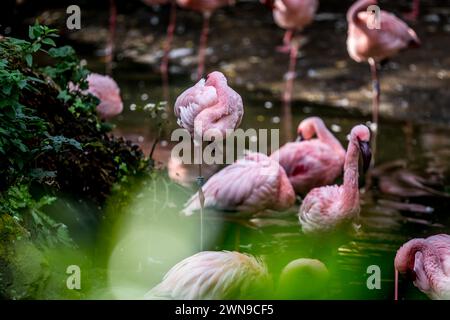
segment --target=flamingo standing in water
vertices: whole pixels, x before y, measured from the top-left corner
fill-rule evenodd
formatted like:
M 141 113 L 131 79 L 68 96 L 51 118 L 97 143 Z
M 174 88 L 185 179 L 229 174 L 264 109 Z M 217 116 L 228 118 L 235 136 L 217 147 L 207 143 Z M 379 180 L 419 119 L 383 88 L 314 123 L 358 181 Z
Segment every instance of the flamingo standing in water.
M 174 106 L 174 113 L 180 126 L 188 130 L 193 138 L 194 146 L 197 146 L 197 152 L 200 153 L 199 159 L 201 159 L 203 139 L 210 141 L 214 138 L 219 138 L 217 133 L 221 134 L 221 138 L 225 138 L 229 130 L 234 130 L 240 125 L 244 111 L 242 99 L 238 93 L 228 86 L 226 77 L 220 72 L 215 71 L 209 74 L 205 79 L 201 79 L 197 84 L 183 92 L 177 99 Z M 201 244 L 203 243 L 203 210 L 205 198 L 202 188 L 203 182 L 201 161 L 198 166 L 199 172 L 197 179 L 199 188 L 198 195 L 198 204 L 200 208 Z
M 413 275 L 414 285 L 427 295 L 430 299 L 435 299 L 450 300 L 450 236 L 445 234 L 439 234 L 424 239 L 420 238 L 411 240 L 404 244 L 397 252 L 394 263 L 395 267 L 395 300 L 398 300 L 398 273 Z
M 391 13 L 381 10 L 379 14 L 379 21 L 374 13 L 366 11 L 373 5 L 377 5 L 377 0 L 359 0 L 352 5 L 347 13 L 348 30 L 347 45 L 347 50 L 351 58 L 357 62 L 363 62 L 367 61 L 370 65 L 373 83 L 372 120 L 374 127 L 372 148 L 375 156 L 377 130 L 380 98 L 380 88 L 377 67 L 377 63 L 393 56 L 402 50 L 420 45 L 420 41 L 415 32 L 402 21 Z M 379 29 L 377 29 L 377 23 L 379 23 Z
M 201 12 L 203 15 L 203 24 L 201 33 L 199 50 L 198 57 L 198 61 L 197 80 L 203 77 L 205 66 L 205 57 L 206 51 L 207 41 L 209 30 L 209 24 L 212 13 L 219 8 L 225 6 L 234 4 L 234 0 L 176 0 L 179 6 L 183 8 L 187 8 L 192 10 Z
M 360 208 L 358 180 L 359 176 L 358 166 L 359 154 L 361 153 L 363 161 L 363 167 L 365 171 L 369 167 L 371 156 L 369 141 L 370 141 L 370 131 L 365 125 L 358 125 L 351 130 L 344 166 L 344 181 L 342 186 L 327 186 L 316 188 L 309 192 L 303 201 L 299 213 L 299 219 L 302 229 L 305 234 L 318 234 L 332 231 L 338 227 L 351 221 L 359 215 Z
M 295 193 L 283 168 L 275 161 L 263 154 L 257 153 L 249 153 L 248 155 L 225 168 L 214 175 L 205 183 L 204 187 L 205 207 L 221 210 L 230 211 L 239 211 L 248 214 L 258 213 L 268 209 L 280 211 L 290 208 L 295 202 Z M 194 214 L 196 210 L 200 209 L 199 204 L 199 195 L 195 194 L 186 204 L 183 213 L 188 216 Z
M 111 77 L 94 73 L 92 73 L 87 77 L 88 87 L 86 92 L 91 94 L 98 98 L 100 102 L 96 109 L 97 112 L 100 118 L 107 120 L 121 113 L 123 109 L 123 103 L 120 94 L 120 90 L 117 84 Z M 70 85 L 70 90 L 75 90 L 76 88 Z
M 241 299 L 259 299 L 268 295 L 283 299 L 306 299 L 317 298 L 325 291 L 329 277 L 327 268 L 322 262 L 312 259 L 298 259 L 291 262 L 282 270 L 278 283 L 277 288 L 274 288 L 273 282 L 265 264 L 255 257 L 237 252 L 221 251 L 203 251 L 183 260 L 170 269 L 161 282 L 153 288 L 145 295 L 146 299 L 208 300 Z
M 291 183 L 297 193 L 303 194 L 314 188 L 330 184 L 342 173 L 345 157 L 345 151 L 340 143 L 326 127 L 322 119 L 315 117 L 311 117 L 302 121 L 299 125 L 297 130 L 298 136 L 300 141 L 287 143 L 271 155 L 271 159 L 277 159 L 286 172 Z M 318 139 L 311 139 L 316 135 Z
M 301 39 L 294 37 L 296 32 L 300 32 L 308 25 L 312 23 L 319 4 L 319 0 L 261 0 L 272 9 L 275 23 L 281 28 L 286 30 L 283 41 L 282 51 L 290 51 L 290 56 L 289 67 L 286 76 L 286 83 L 282 98 L 283 102 L 283 117 L 285 120 L 285 135 L 287 139 L 291 138 L 292 126 L 291 103 L 294 84 L 296 64 L 299 48 L 300 50 Z

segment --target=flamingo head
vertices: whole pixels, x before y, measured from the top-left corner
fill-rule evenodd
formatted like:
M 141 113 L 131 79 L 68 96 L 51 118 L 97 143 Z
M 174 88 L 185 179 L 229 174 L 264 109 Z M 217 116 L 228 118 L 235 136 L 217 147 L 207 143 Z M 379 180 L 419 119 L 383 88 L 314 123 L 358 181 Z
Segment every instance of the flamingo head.
M 316 129 L 318 124 L 323 124 L 323 120 L 318 117 L 309 117 L 305 119 L 304 119 L 299 125 L 297 129 L 297 141 L 309 140 L 313 138 L 316 133 Z
M 372 154 L 370 144 L 370 131 L 368 127 L 364 125 L 356 125 L 352 130 L 350 134 L 350 139 L 355 141 L 356 140 L 358 144 L 362 158 L 363 162 L 363 169 L 365 173 L 370 165 Z
M 206 85 L 216 87 L 220 85 L 227 85 L 227 80 L 224 74 L 218 71 L 216 71 L 209 73 L 206 77 Z
M 279 280 L 277 291 L 278 298 L 283 299 L 309 299 L 320 298 L 326 290 L 328 284 L 329 276 L 327 268 L 321 261 L 313 259 L 296 259 L 288 264 L 282 271 Z

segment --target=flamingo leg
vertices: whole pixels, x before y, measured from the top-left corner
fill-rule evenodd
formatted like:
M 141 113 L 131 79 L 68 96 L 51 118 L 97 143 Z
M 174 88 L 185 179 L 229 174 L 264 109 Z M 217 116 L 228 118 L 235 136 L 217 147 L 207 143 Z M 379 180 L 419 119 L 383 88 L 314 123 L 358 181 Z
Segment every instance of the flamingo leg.
M 292 40 L 294 32 L 292 29 L 290 29 L 286 31 L 283 37 L 283 45 L 277 47 L 276 49 L 278 52 L 285 53 L 289 53 L 291 49 Z
M 116 29 L 117 13 L 117 9 L 116 5 L 115 0 L 110 0 L 110 6 L 109 29 L 109 37 L 107 46 L 106 67 L 106 73 L 109 75 L 113 74 L 112 73 L 112 64 L 114 55 L 115 47 L 115 42 L 114 44 L 115 38 Z
M 398 270 L 395 270 L 395 277 L 394 282 L 395 282 L 394 286 L 395 284 L 394 293 L 394 300 L 397 301 L 398 301 Z
M 202 78 L 204 73 L 205 65 L 205 61 L 206 49 L 209 31 L 209 25 L 210 21 L 211 13 L 207 12 L 203 14 L 203 24 L 200 39 L 200 43 L 198 57 L 198 65 L 197 76 L 198 80 Z
M 287 71 L 285 86 L 283 94 L 283 117 L 285 125 L 285 137 L 288 141 L 292 140 L 292 116 L 291 105 L 294 85 L 296 65 L 298 53 L 300 46 L 300 41 L 291 39 L 290 50 L 290 55 L 288 73 Z M 292 31 L 291 38 L 295 32 Z
M 167 102 L 169 100 L 168 79 L 168 75 L 169 55 L 174 34 L 176 23 L 176 4 L 175 0 L 172 0 L 171 3 L 170 13 L 169 24 L 167 28 L 167 32 L 166 39 L 164 43 L 164 53 L 161 64 L 160 69 L 162 75 L 163 87 L 163 92 L 164 98 Z
M 204 205 L 205 199 L 202 187 L 204 183 L 204 178 L 202 175 L 202 163 L 201 165 L 202 159 L 202 147 L 201 145 L 198 149 L 199 157 L 200 161 L 198 167 L 198 175 L 197 180 L 199 197 L 200 207 L 200 251 L 203 251 L 204 235 Z
M 379 116 L 380 94 L 380 85 L 376 61 L 372 58 L 369 58 L 368 62 L 369 62 L 372 78 L 372 122 L 371 143 L 372 157 L 369 169 L 365 176 L 365 191 L 369 190 L 372 184 L 372 169 L 374 168 L 377 148 L 377 140 Z

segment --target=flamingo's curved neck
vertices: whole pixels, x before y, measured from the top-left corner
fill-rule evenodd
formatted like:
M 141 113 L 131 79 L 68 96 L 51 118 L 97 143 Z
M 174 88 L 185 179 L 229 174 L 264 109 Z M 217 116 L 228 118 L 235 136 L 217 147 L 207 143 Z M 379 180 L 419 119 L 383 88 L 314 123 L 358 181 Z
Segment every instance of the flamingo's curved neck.
M 421 252 L 423 256 L 424 262 L 423 264 L 426 274 L 436 277 L 444 278 L 445 276 L 443 269 L 442 263 L 437 251 L 434 247 L 422 239 L 417 239 L 412 241 L 404 247 L 404 255 L 402 261 L 403 265 L 402 267 L 407 270 L 414 270 L 415 261 L 415 257 L 417 252 Z
M 343 186 L 344 192 L 343 194 L 344 198 L 344 206 L 349 208 L 353 208 L 359 205 L 359 188 L 358 184 L 359 174 L 358 169 L 359 153 L 359 149 L 358 142 L 355 136 L 350 138 L 345 158 L 344 169 L 344 182 Z
M 359 19 L 358 14 L 359 12 L 366 11 L 369 6 L 372 5 L 377 4 L 377 0 L 360 0 L 352 6 L 349 10 L 347 14 L 347 19 L 348 23 L 352 23 L 358 26 L 363 28 L 368 29 L 364 22 Z
M 325 124 L 321 121 L 315 121 L 314 124 L 314 129 L 317 136 L 319 140 L 328 145 L 336 152 L 342 155 L 343 156 L 345 155 L 345 151 L 340 143 L 336 137 L 326 128 Z

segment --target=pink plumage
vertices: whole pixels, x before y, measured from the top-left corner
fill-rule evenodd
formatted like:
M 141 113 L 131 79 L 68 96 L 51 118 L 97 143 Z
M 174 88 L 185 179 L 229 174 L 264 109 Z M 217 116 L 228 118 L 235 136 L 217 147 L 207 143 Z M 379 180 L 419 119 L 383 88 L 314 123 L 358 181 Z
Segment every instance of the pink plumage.
M 333 231 L 337 228 L 350 222 L 358 215 L 360 210 L 358 180 L 359 175 L 358 166 L 359 154 L 362 153 L 365 166 L 366 169 L 370 161 L 370 150 L 368 146 L 370 139 L 370 131 L 365 125 L 358 125 L 353 128 L 349 137 L 349 142 L 345 158 L 344 171 L 344 181 L 343 185 L 326 186 L 314 189 L 308 193 L 303 201 L 299 211 L 299 219 L 302 229 L 305 234 L 315 234 L 329 232 Z
M 209 74 L 206 79 L 202 79 L 192 87 L 184 91 L 177 99 L 175 103 L 174 110 L 175 115 L 178 119 L 178 124 L 189 131 L 193 135 L 195 134 L 198 138 L 211 139 L 218 132 L 223 138 L 227 134 L 226 130 L 233 130 L 239 126 L 244 112 L 242 99 L 238 93 L 228 86 L 227 80 L 223 74 L 217 71 Z
M 439 234 L 425 239 L 419 238 L 410 240 L 399 249 L 396 255 L 394 264 L 397 271 L 401 273 L 411 273 L 414 277 L 414 285 L 427 295 L 432 299 L 437 299 L 450 300 L 450 236 L 445 234 Z
M 360 0 L 352 5 L 347 14 L 348 27 L 347 48 L 348 52 L 352 59 L 358 62 L 368 61 L 370 57 L 376 61 L 380 61 L 390 57 L 407 48 L 420 45 L 420 41 L 415 32 L 410 28 L 401 20 L 391 13 L 381 10 L 380 13 L 380 29 L 372 28 L 371 30 L 368 26 L 374 27 L 374 14 L 367 12 L 369 6 L 378 4 L 376 0 Z
M 220 210 L 233 211 L 238 211 L 249 214 L 261 212 L 268 209 L 280 211 L 285 210 L 292 206 L 295 201 L 295 194 L 293 189 L 283 168 L 277 162 L 262 154 L 256 153 L 252 153 L 228 166 L 211 177 L 206 183 L 203 188 L 205 199 L 205 208 L 212 208 Z M 200 209 L 199 197 L 197 192 L 186 204 L 183 213 L 188 216 Z
M 236 252 L 205 251 L 196 254 L 183 260 L 172 268 L 164 277 L 163 281 L 147 293 L 145 299 L 177 299 L 186 300 L 235 299 L 256 298 L 271 282 L 266 266 L 259 260 L 249 255 Z
M 342 172 L 345 156 L 345 151 L 340 143 L 326 127 L 323 121 L 317 117 L 311 117 L 302 121 L 299 125 L 297 131 L 299 135 L 306 140 L 298 142 L 291 142 L 284 145 L 277 151 L 272 154 L 271 158 L 279 161 L 280 165 L 284 168 L 292 185 L 297 193 L 305 193 L 316 187 L 332 184 L 335 180 Z M 317 139 L 311 139 L 316 135 Z
M 319 4 L 317 0 L 275 0 L 273 6 L 273 13 L 274 19 L 277 25 L 282 28 L 286 29 L 297 30 L 301 30 L 308 25 L 313 22 L 314 16 L 317 10 Z
M 87 91 L 99 99 L 100 103 L 97 107 L 97 112 L 101 118 L 105 119 L 109 119 L 121 113 L 123 109 L 123 103 L 120 94 L 120 90 L 117 84 L 111 77 L 94 73 L 91 73 L 87 78 L 88 84 L 89 86 Z

